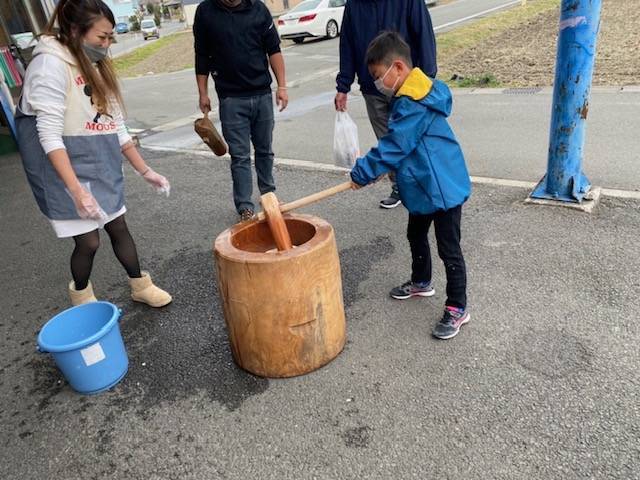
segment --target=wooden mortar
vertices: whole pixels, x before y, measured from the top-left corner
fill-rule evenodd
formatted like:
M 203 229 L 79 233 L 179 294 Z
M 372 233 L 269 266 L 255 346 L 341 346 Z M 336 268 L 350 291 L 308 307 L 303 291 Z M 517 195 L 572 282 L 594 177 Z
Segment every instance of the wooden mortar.
M 222 233 L 215 241 L 214 252 L 217 268 L 218 284 L 233 356 L 239 366 L 257 375 L 267 377 L 289 377 L 305 374 L 327 364 L 342 351 L 346 338 L 346 329 L 340 267 L 334 232 L 330 224 L 316 216 L 281 214 L 305 206 L 351 188 L 351 181 L 281 206 L 273 193 L 264 194 L 261 199 L 264 210 L 255 220 L 238 224 Z
M 288 377 L 306 374 L 328 363 L 342 351 L 346 338 L 346 330 L 340 267 L 333 228 L 325 221 L 315 216 L 287 214 L 283 217 L 291 242 L 296 248 L 274 253 L 264 253 L 277 246 L 266 220 L 240 223 L 222 233 L 216 240 L 214 247 L 219 289 L 234 360 L 241 368 L 263 377 Z

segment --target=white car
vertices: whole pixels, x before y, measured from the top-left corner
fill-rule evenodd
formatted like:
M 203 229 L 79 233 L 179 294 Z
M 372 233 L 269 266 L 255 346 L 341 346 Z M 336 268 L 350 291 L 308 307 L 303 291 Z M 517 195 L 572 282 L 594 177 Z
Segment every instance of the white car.
M 343 17 L 346 0 L 306 0 L 301 3 L 284 15 L 279 18 L 278 23 L 278 31 L 282 39 L 290 39 L 297 43 L 302 43 L 305 38 L 314 38 L 322 37 L 335 38 L 339 35 Z
M 140 24 L 141 28 L 141 32 L 145 41 L 149 38 L 152 37 L 160 38 L 159 28 L 156 25 L 155 21 L 152 19 L 145 19 Z

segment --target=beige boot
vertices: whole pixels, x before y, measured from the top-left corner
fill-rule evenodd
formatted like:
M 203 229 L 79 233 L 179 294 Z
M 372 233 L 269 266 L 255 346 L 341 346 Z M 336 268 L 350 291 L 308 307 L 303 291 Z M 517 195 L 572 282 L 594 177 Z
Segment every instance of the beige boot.
M 131 296 L 134 301 L 145 303 L 153 307 L 163 307 L 172 302 L 172 297 L 168 293 L 154 285 L 148 272 L 144 271 L 143 270 L 141 278 L 129 278 L 129 282 L 131 289 Z
M 97 298 L 95 297 L 93 291 L 92 284 L 89 280 L 87 287 L 82 290 L 75 290 L 75 283 L 71 281 L 68 288 L 72 306 L 75 306 L 87 303 L 96 302 Z

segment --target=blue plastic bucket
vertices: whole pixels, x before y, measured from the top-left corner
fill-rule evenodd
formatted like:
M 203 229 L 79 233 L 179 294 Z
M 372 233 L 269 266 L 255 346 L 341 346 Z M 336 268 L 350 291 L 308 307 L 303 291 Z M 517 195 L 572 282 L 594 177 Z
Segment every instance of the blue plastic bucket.
M 122 313 L 116 306 L 108 302 L 94 302 L 77 306 L 64 311 L 55 316 L 44 325 L 38 336 L 38 345 L 41 352 L 51 353 L 57 365 L 71 386 L 78 392 L 84 394 L 96 394 L 114 387 L 126 374 L 128 369 L 128 358 L 121 335 L 118 323 Z

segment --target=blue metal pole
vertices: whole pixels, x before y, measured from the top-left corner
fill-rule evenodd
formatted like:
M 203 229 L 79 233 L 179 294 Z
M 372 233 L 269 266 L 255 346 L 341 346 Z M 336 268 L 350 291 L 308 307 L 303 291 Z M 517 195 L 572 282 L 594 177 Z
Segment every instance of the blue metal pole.
M 568 202 L 581 202 L 591 186 L 582 169 L 583 152 L 586 123 L 599 26 L 602 0 L 562 0 L 556 66 L 547 173 L 531 194 L 532 198 L 550 199 Z

